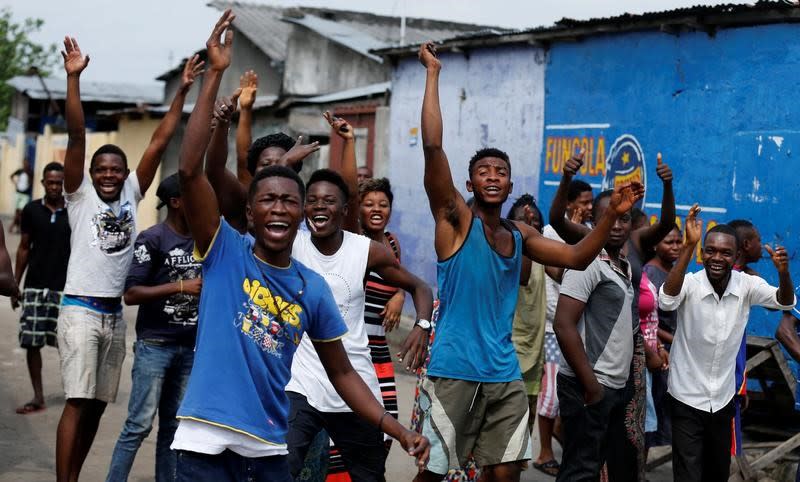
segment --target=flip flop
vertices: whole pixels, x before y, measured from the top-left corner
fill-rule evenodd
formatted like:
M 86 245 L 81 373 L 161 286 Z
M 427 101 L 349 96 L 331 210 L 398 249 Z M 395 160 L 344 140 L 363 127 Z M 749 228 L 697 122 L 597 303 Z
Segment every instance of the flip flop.
M 533 467 L 538 470 L 545 474 L 553 477 L 557 476 L 560 468 L 560 464 L 556 460 L 552 459 L 542 463 L 534 463 Z
M 47 408 L 44 404 L 40 404 L 29 402 L 16 409 L 16 414 L 29 414 L 43 411 Z

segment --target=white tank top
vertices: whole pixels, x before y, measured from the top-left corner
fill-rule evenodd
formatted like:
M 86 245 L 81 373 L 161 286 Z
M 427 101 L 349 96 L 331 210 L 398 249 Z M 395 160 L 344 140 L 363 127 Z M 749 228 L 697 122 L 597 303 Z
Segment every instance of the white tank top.
M 342 341 L 351 364 L 371 390 L 377 401 L 381 402 L 380 388 L 371 358 L 364 318 L 365 297 L 364 280 L 368 262 L 370 242 L 369 238 L 345 231 L 341 247 L 335 254 L 328 256 L 321 254 L 312 243 L 310 233 L 299 231 L 293 245 L 292 257 L 321 275 L 329 285 L 348 330 Z M 332 386 L 310 339 L 305 333 L 295 353 L 292 365 L 292 376 L 285 390 L 304 395 L 311 406 L 322 412 L 347 412 L 351 411 Z

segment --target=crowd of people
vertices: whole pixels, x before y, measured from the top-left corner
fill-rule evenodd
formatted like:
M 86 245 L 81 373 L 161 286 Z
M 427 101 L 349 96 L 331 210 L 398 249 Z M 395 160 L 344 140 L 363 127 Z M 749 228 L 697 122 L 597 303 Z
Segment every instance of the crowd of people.
M 252 112 L 259 80 L 247 71 L 230 97 L 219 94 L 221 78 L 230 65 L 234 13 L 225 11 L 206 42 L 207 60 L 188 59 L 173 101 L 133 173 L 121 148 L 106 144 L 92 154 L 85 175 L 86 139 L 79 78 L 89 62 L 74 38 L 65 38 L 67 148 L 64 164 L 50 163 L 43 169 L 44 198 L 18 203 L 21 236 L 14 271 L 0 229 L 0 292 L 21 308 L 19 340 L 26 353 L 34 396 L 16 411 L 24 415 L 44 410 L 41 347 L 58 346 L 66 403 L 57 429 L 56 480 L 77 482 L 107 404 L 115 402 L 127 347 L 122 305 L 138 305 L 129 410 L 109 463 L 107 481 L 126 481 L 137 452 L 158 417 L 155 472 L 156 481 L 382 481 L 393 439 L 416 461 L 418 481 L 517 481 L 527 464 L 561 481 L 643 481 L 648 448 L 672 444 L 675 481 L 727 480 L 731 456 L 741 449 L 740 416 L 746 394 L 743 348 L 751 305 L 785 312 L 776 336 L 793 356 L 800 356 L 794 293 L 785 248 L 762 244 L 756 226 L 742 219 L 704 231 L 695 204 L 678 229 L 672 172 L 659 153 L 656 170 L 663 192 L 659 219 L 651 224 L 637 207 L 645 187 L 632 181 L 594 195 L 590 184 L 575 178 L 583 163 L 583 151 L 568 160 L 549 211 L 549 225 L 530 193 L 517 197 L 504 217 L 501 211 L 512 192 L 511 161 L 503 150 L 482 147 L 468 162 L 467 199 L 457 189 L 443 145 L 438 86 L 442 65 L 432 43 L 423 44 L 418 55 L 426 73 L 421 122 L 425 190 L 435 224 L 437 293 L 402 265 L 401 239 L 387 230 L 394 202 L 390 181 L 357 164 L 354 129 L 343 119 L 324 112 L 333 134 L 342 138 L 342 169 L 316 169 L 304 183 L 298 174 L 306 158 L 320 147 L 278 132 L 252 140 Z M 179 125 L 187 93 L 202 75 L 198 95 L 184 130 L 177 173 L 168 173 L 155 190 L 165 221 L 138 232 L 137 206 L 153 182 L 165 149 Z M 419 374 L 410 430 L 399 419 L 393 357 L 385 334 L 399 326 L 407 292 L 412 301 L 416 318 L 396 357 L 400 365 Z M 779 287 L 770 286 L 747 265 L 760 259 L 766 249 L 778 273 Z M 236 115 L 236 173 L 227 169 L 228 139 Z M 702 270 L 686 274 L 702 239 Z M 532 432 L 538 424 L 540 453 L 533 454 Z M 554 455 L 553 439 L 564 448 L 560 463 Z

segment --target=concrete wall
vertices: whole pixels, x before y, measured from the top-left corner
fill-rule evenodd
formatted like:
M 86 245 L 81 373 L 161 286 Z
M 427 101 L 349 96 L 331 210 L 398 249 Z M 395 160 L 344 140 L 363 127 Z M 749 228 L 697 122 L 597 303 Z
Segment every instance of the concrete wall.
M 795 281 L 800 279 L 800 265 L 796 260 L 800 239 L 800 215 L 792 208 L 800 203 L 800 191 L 792 174 L 799 166 L 795 151 L 800 150 L 800 110 L 796 106 L 797 89 L 790 80 L 800 75 L 800 45 L 796 41 L 798 29 L 791 24 L 720 30 L 712 37 L 704 33 L 684 33 L 677 36 L 655 32 L 591 38 L 581 42 L 553 45 L 546 80 L 545 144 L 541 157 L 542 173 L 541 196 L 547 209 L 564 157 L 580 144 L 589 147 L 591 155 L 583 176 L 597 187 L 614 185 L 615 180 L 639 176 L 648 185 L 644 206 L 649 214 L 659 215 L 662 186 L 655 174 L 655 158 L 659 150 L 673 169 L 679 216 L 683 217 L 694 201 L 703 207 L 706 226 L 741 218 L 751 219 L 759 228 L 764 242 L 785 244 L 793 260 L 792 270 Z M 764 336 L 773 336 L 779 315 L 754 310 L 747 332 Z M 768 258 L 753 266 L 770 282 L 777 283 L 776 271 Z M 697 263 L 689 269 L 698 270 L 701 266 Z
M 318 35 L 301 26 L 294 26 L 287 45 L 287 56 L 283 78 L 284 95 L 310 96 L 334 92 L 385 81 L 390 78 L 391 67 L 386 63 L 380 63 Z
M 466 195 L 467 167 L 469 158 L 481 147 L 494 146 L 505 150 L 511 158 L 514 189 L 510 201 L 524 192 L 537 193 L 544 109 L 544 54 L 540 49 L 529 47 L 504 47 L 470 51 L 468 55 L 449 53 L 441 54 L 443 65 L 440 84 L 440 94 L 444 125 L 444 147 L 447 153 L 456 187 Z M 403 264 L 435 287 L 436 281 L 436 258 L 433 246 L 434 225 L 423 187 L 424 162 L 419 133 L 421 106 L 426 72 L 415 57 L 400 60 L 394 73 L 390 111 L 389 144 L 389 166 L 380 169 L 392 180 L 395 199 L 393 216 L 389 228 L 398 235 L 403 251 Z

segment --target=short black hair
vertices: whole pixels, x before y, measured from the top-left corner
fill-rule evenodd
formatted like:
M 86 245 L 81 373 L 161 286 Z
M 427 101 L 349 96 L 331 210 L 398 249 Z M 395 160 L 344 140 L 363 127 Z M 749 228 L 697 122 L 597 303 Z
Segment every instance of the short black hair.
M 361 200 L 367 194 L 373 192 L 383 192 L 387 197 L 391 208 L 393 201 L 393 195 L 390 182 L 387 178 L 372 178 L 362 181 L 359 185 L 359 195 Z
M 520 208 L 528 207 L 537 213 L 539 217 L 540 223 L 544 224 L 544 219 L 541 211 L 538 206 L 534 197 L 530 193 L 525 193 L 516 199 L 510 208 L 506 217 L 507 219 L 514 220 L 515 216 Z
M 598 220 L 598 216 L 596 211 L 602 200 L 606 199 L 611 197 L 614 191 L 610 188 L 609 190 L 603 191 L 596 196 L 592 205 L 592 216 L 596 222 Z
M 480 160 L 489 157 L 494 157 L 499 158 L 505 161 L 508 164 L 509 170 L 511 166 L 510 161 L 508 154 L 501 150 L 496 148 L 489 147 L 480 149 L 473 155 L 469 162 L 468 168 L 468 172 L 471 176 L 475 163 Z
M 262 152 L 266 149 L 272 147 L 278 147 L 283 149 L 288 152 L 295 145 L 295 139 L 294 139 L 282 132 L 278 132 L 256 139 L 248 149 L 247 158 L 247 168 L 251 175 L 255 174 L 255 170 Z
M 119 147 L 113 144 L 105 144 L 96 150 L 93 154 L 90 161 L 90 170 L 94 168 L 95 160 L 99 155 L 106 154 L 111 154 L 118 155 L 123 161 L 125 167 L 127 170 L 128 164 L 127 157 L 123 150 Z
M 256 192 L 259 182 L 265 179 L 273 177 L 281 177 L 290 179 L 296 182 L 299 190 L 301 201 L 305 199 L 305 186 L 302 180 L 295 171 L 285 166 L 273 165 L 272 166 L 268 166 L 258 172 L 253 178 L 249 187 L 248 196 L 248 201 L 252 199 Z
M 728 224 L 718 224 L 712 228 L 707 231 L 704 237 L 704 244 L 710 234 L 715 233 L 719 233 L 729 235 L 733 237 L 735 241 L 736 248 L 738 251 L 740 244 L 740 240 L 736 229 Z
M 741 219 L 737 219 L 729 222 L 726 224 L 735 230 L 736 235 L 738 243 L 741 244 L 745 239 L 749 239 L 756 233 L 756 229 L 753 223 L 748 220 Z
M 344 204 L 347 204 L 350 198 L 349 187 L 340 174 L 330 169 L 320 169 L 313 172 L 307 183 L 308 190 L 314 184 L 320 182 L 328 182 L 338 187 L 342 194 Z
M 570 202 L 574 201 L 584 192 L 592 192 L 592 187 L 586 182 L 578 179 L 574 179 L 569 183 L 568 189 L 567 200 Z
M 57 162 L 50 162 L 44 167 L 43 172 L 43 178 L 49 172 L 54 171 L 63 172 L 64 168 L 62 164 Z
M 634 226 L 640 222 L 647 223 L 647 214 L 641 209 L 637 207 L 633 207 L 631 211 L 631 221 Z

